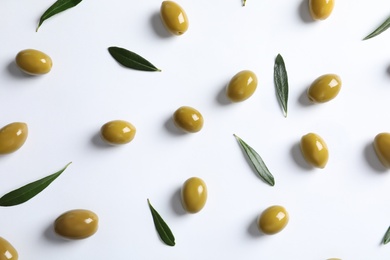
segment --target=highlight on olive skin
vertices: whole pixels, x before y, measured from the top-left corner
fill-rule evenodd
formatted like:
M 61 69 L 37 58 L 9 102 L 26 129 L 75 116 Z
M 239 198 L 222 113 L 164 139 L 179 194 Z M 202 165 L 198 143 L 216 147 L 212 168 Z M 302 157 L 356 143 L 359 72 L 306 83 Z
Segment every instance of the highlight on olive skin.
M 289 215 L 285 208 L 281 206 L 277 205 L 274 205 L 269 207 L 263 211 L 258 220 L 258 226 L 259 230 L 265 234 L 270 235 L 272 235 L 278 233 L 284 229 L 287 225 L 289 221 Z
M 16 55 L 15 60 L 18 67 L 25 73 L 31 75 L 39 75 L 46 74 L 50 72 L 53 64 L 52 60 L 49 55 L 46 54 L 38 50 L 32 49 L 27 49 L 21 51 Z
M 333 99 L 339 94 L 342 84 L 341 78 L 338 75 L 334 74 L 324 74 L 316 79 L 307 90 L 307 95 L 310 101 L 314 103 L 324 103 L 329 101 Z
M 14 247 L 13 248 L 12 244 L 5 239 L 1 237 L 0 238 L 0 260 L 18 260 L 18 253 Z
M 164 25 L 169 32 L 175 35 L 181 35 L 183 34 L 188 30 L 189 24 L 188 18 L 186 13 L 182 7 L 178 4 L 176 2 L 170 1 L 163 1 L 161 5 L 160 12 L 161 19 Z
M 106 123 L 101 127 L 100 132 L 101 138 L 107 143 L 111 145 L 121 145 L 126 144 L 130 142 L 134 139 L 136 132 L 136 128 L 130 123 L 126 121 L 122 120 L 114 120 Z
M 229 99 L 233 102 L 241 102 L 245 100 L 246 100 L 253 95 L 257 87 L 258 82 L 256 74 L 253 72 L 248 70 L 244 70 L 239 72 L 235 75 L 233 77 L 228 84 L 226 88 L 226 94 Z
M 333 10 L 335 0 L 309 0 L 309 10 L 311 15 L 314 20 L 324 20 L 328 18 L 331 14 Z
M 320 168 L 324 168 L 328 162 L 329 154 L 328 148 L 324 140 L 318 135 L 314 133 L 309 133 L 301 137 L 300 146 L 303 156 L 307 163 L 315 167 Z
M 176 126 L 177 127 L 182 130 L 189 133 L 194 133 L 198 132 L 203 128 L 204 120 L 202 115 L 199 111 L 194 108 L 187 106 L 182 106 L 175 111 L 173 115 L 173 121 Z
M 15 122 L 7 125 L 0 129 L 0 155 L 12 153 L 16 151 L 21 148 L 24 144 L 27 138 L 28 134 L 28 128 L 26 123 L 20 122 Z
M 383 132 L 376 135 L 373 145 L 374 145 L 374 149 L 379 160 L 385 168 L 390 169 L 390 133 Z
M 71 210 L 66 212 L 62 214 L 55 220 L 54 225 L 54 231 L 59 235 L 65 238 L 70 239 L 82 239 L 87 238 L 91 236 L 97 232 L 98 228 L 98 222 L 99 220 L 97 215 L 93 212 L 89 210 L 81 209 Z
M 196 213 L 203 209 L 206 203 L 208 194 L 207 187 L 204 181 L 201 179 L 197 177 L 192 177 L 185 181 L 182 187 L 181 192 L 181 199 L 183 207 L 187 212 L 192 213 Z

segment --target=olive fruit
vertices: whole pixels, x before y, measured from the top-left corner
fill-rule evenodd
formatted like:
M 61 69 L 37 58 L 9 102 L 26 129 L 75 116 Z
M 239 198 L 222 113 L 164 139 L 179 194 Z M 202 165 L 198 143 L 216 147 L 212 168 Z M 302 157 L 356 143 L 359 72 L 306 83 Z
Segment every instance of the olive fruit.
M 266 208 L 260 216 L 258 220 L 258 228 L 264 233 L 270 235 L 275 234 L 283 230 L 288 223 L 289 219 L 289 216 L 285 208 L 281 206 L 276 205 Z
M 243 70 L 243 71 L 238 72 L 230 81 L 227 86 L 226 90 L 226 94 L 229 99 L 234 102 L 240 102 L 245 100 L 252 96 L 255 91 L 257 87 L 258 81 L 256 75 L 251 71 L 247 70 Z
M 329 101 L 335 98 L 338 94 L 342 85 L 342 84 L 341 80 L 339 76 L 335 74 L 326 74 L 317 78 L 311 85 L 308 89 L 307 93 L 308 97 L 312 102 L 317 103 L 324 103 Z
M 49 73 L 52 67 L 52 61 L 50 57 L 46 54 L 38 50 L 31 49 L 27 49 L 19 52 L 16 56 L 15 60 L 18 67 L 24 72 L 31 75 L 39 75 Z
M 134 139 L 136 132 L 136 128 L 130 123 L 126 121 L 122 120 L 114 120 L 106 123 L 101 127 L 100 131 L 102 139 L 108 143 L 114 145 L 118 145 L 125 144 L 130 142 Z
M 200 211 L 204 206 L 206 202 L 207 198 L 207 188 L 205 182 L 201 179 L 197 177 L 193 177 L 188 179 L 184 182 L 184 183 L 181 190 L 181 198 L 182 204 L 185 210 L 190 213 L 196 213 Z
M 189 24 L 188 18 L 183 8 L 176 3 L 172 1 L 163 1 L 161 5 L 160 12 L 161 18 L 163 23 L 169 32 L 170 32 L 175 35 L 181 35 L 185 33 L 187 31 Z
M 173 121 L 176 126 L 186 132 L 193 133 L 198 132 L 202 129 L 204 122 L 204 120 L 202 114 L 197 110 L 191 107 L 187 106 L 182 106 L 175 111 L 173 115 Z
M 71 210 L 66 212 L 62 214 L 55 220 L 54 225 L 54 229 L 57 234 L 63 237 L 70 239 L 83 239 L 91 236 L 97 232 L 98 226 L 98 216 L 93 212 L 89 210 L 80 209 Z
M 309 0 L 309 7 L 310 13 L 313 19 L 316 20 L 324 20 L 328 18 L 332 12 L 332 11 L 334 7 L 334 0 Z
M 308 163 L 313 166 L 319 168 L 324 168 L 326 165 L 328 161 L 329 154 L 327 146 L 323 139 L 318 135 L 314 133 L 309 133 L 301 137 L 300 146 L 303 156 Z
M 389 168 L 390 168 L 390 133 L 381 133 L 377 135 L 376 136 L 374 140 L 374 148 L 377 155 L 384 167 Z
M 1 237 L 0 238 L 0 260 L 18 260 L 18 254 L 16 250 L 8 241 Z
M 19 149 L 25 142 L 27 138 L 28 134 L 28 128 L 26 123 L 19 122 L 15 122 L 7 125 L 0 129 L 0 154 L 8 154 L 13 152 Z

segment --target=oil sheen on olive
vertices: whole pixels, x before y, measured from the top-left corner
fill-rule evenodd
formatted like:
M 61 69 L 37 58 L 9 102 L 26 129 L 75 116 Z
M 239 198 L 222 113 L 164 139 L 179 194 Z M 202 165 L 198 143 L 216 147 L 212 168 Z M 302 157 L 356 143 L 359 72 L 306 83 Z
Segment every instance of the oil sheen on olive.
M 376 136 L 374 140 L 374 148 L 377 155 L 384 167 L 389 168 L 390 168 L 390 133 L 381 133 L 377 135 Z
M 175 2 L 171 1 L 163 1 L 161 5 L 160 12 L 161 18 L 163 23 L 168 31 L 175 35 L 182 35 L 188 30 L 189 24 L 188 18 L 186 13 L 182 7 Z
M 17 55 L 15 59 L 17 66 L 24 72 L 31 75 L 39 75 L 49 73 L 52 67 L 52 61 L 50 57 L 46 54 L 38 50 L 30 49 L 25 49 L 27 50 L 20 51 Z
M 98 216 L 93 212 L 89 210 L 79 209 L 71 210 L 64 213 L 57 218 L 54 223 L 54 229 L 57 234 L 63 237 L 70 239 L 83 239 L 91 236 L 97 232 L 98 226 Z
M 234 102 L 240 102 L 245 100 L 252 96 L 255 91 L 257 87 L 258 81 L 256 75 L 251 71 L 247 70 L 243 70 L 243 71 L 238 72 L 230 81 L 227 86 L 226 90 L 226 94 L 229 99 Z
M 333 10 L 334 6 L 334 0 L 309 0 L 309 7 L 310 13 L 311 15 L 314 20 L 324 20 L 328 18 L 331 14 Z
M 289 217 L 288 213 L 285 208 L 281 206 L 276 205 L 270 207 L 263 211 L 258 220 L 258 228 L 265 234 L 272 235 L 277 233 L 283 230 L 288 223 L 289 219 Z
M 328 162 L 329 154 L 327 146 L 323 139 L 318 135 L 314 133 L 309 133 L 301 137 L 300 146 L 303 156 L 308 163 L 313 166 L 319 168 L 324 168 Z
M 202 114 L 197 110 L 191 107 L 187 106 L 182 106 L 175 111 L 173 115 L 173 120 L 176 126 L 186 132 L 193 133 L 198 132 L 202 129 L 204 122 L 204 120 Z
M 100 131 L 102 139 L 108 143 L 114 145 L 118 145 L 125 144 L 130 142 L 134 139 L 136 132 L 136 128 L 130 123 L 126 121 L 122 120 L 114 120 L 106 123 L 101 127 Z
M 28 135 L 28 128 L 26 123 L 20 122 L 15 122 L 7 125 L 0 129 L 0 154 L 8 154 L 14 152 L 20 148 L 21 147 L 22 147 L 26 140 Z
M 181 196 L 182 204 L 185 210 L 190 213 L 196 213 L 200 211 L 204 206 L 207 200 L 207 187 L 204 181 L 201 179 L 197 177 L 192 177 L 185 181 L 182 187 L 181 192 Z
M 1 237 L 0 238 L 0 260 L 18 260 L 18 254 L 15 248 L 5 239 Z
M 339 76 L 335 74 L 326 74 L 317 78 L 311 85 L 308 89 L 307 93 L 308 97 L 312 102 L 317 103 L 324 103 L 329 101 L 335 98 L 338 94 L 341 88 L 342 84 L 342 82 Z

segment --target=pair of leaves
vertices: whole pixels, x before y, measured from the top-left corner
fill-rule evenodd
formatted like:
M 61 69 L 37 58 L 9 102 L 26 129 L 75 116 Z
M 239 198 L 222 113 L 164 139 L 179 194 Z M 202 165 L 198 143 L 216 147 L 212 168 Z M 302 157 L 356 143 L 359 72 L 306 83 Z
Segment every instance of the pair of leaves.
M 71 163 L 70 161 L 64 168 L 59 171 L 55 173 L 38 180 L 30 183 L 10 192 L 6 194 L 0 198 L 0 206 L 13 206 L 21 204 L 29 200 L 34 197 L 42 191 L 52 183 L 56 178 L 60 176 Z
M 362 40 L 366 40 L 374 37 L 380 34 L 385 31 L 389 28 L 390 28 L 390 17 L 384 22 L 380 25 L 380 26 L 367 36 Z
M 169 227 L 160 215 L 153 207 L 150 202 L 148 198 L 147 200 L 148 204 L 151 211 L 151 212 L 156 230 L 158 233 L 161 239 L 166 245 L 173 246 L 175 245 L 175 238 L 172 232 Z
M 79 4 L 82 0 L 58 0 L 51 6 L 47 9 L 41 17 L 37 28 L 36 31 L 38 31 L 38 30 L 44 21 L 53 16 L 70 8 L 74 7 Z
M 148 71 L 156 71 L 160 72 L 161 70 L 157 68 L 151 63 L 147 60 L 139 55 L 123 48 L 117 47 L 109 47 L 108 50 L 112 57 L 119 63 L 125 67 L 137 70 Z

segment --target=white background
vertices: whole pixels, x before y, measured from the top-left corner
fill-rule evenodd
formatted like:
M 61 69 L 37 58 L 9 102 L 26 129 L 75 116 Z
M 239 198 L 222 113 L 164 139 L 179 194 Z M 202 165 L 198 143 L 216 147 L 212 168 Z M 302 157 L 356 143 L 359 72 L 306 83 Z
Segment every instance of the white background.
M 354 260 L 382 260 L 390 258 L 390 246 L 379 245 L 390 223 L 390 176 L 377 159 L 372 146 L 375 134 L 390 131 L 389 110 L 390 84 L 390 30 L 368 41 L 361 40 L 390 15 L 390 2 L 386 0 L 349 0 L 337 1 L 332 15 L 325 21 L 313 22 L 308 14 L 307 0 L 247 1 L 247 6 L 242 8 L 240 0 L 182 0 L 178 2 L 186 11 L 190 21 L 189 30 L 182 37 L 170 36 L 163 27 L 159 15 L 161 1 L 85 0 L 76 7 L 49 19 L 35 32 L 40 17 L 54 0 L 2 0 L 0 4 L 0 126 L 21 120 L 29 125 L 29 136 L 24 146 L 14 153 L 0 157 L 0 195 L 59 170 L 69 162 L 73 162 L 61 176 L 39 195 L 22 205 L 0 209 L 0 235 L 16 246 L 21 259 L 45 260 L 80 259 L 272 259 L 324 260 L 333 257 Z M 78 208 L 88 209 L 98 213 L 100 220 L 98 233 L 81 241 L 66 241 L 54 235 L 51 224 L 62 212 Z M 203 178 L 208 187 L 209 197 L 205 208 L 197 214 L 190 215 L 183 211 L 178 194 L 182 183 L 191 176 Z M 224 88 L 232 76 L 243 69 L 253 70 L 258 76 L 259 84 L 255 94 L 244 103 L 230 104 L 224 95 Z M 338 97 L 326 104 L 310 105 L 304 91 L 317 77 L 326 73 L 337 73 L 344 83 Z M 324 170 L 310 168 L 303 159 L 298 146 L 301 136 L 312 131 L 323 137 L 330 150 L 329 162 Z M 19 51 L 28 48 L 38 49 L 50 55 L 54 64 L 50 74 L 37 77 L 26 76 L 17 69 L 13 59 Z M 119 147 L 108 147 L 98 137 L 100 126 L 113 119 L 127 120 L 136 126 L 137 134 L 132 143 Z M 264 209 L 275 204 L 284 206 L 290 214 L 290 222 L 282 232 L 273 236 L 261 235 L 254 222 Z M 138 53 L 160 68 L 162 72 L 143 72 L 122 68 L 106 51 L 109 46 L 119 46 Z M 175 129 L 171 120 L 172 113 L 182 105 L 194 106 L 204 115 L 205 125 L 201 132 L 194 134 L 183 134 Z M 275 177 L 276 185 L 271 187 L 261 181 L 248 164 L 234 137 L 234 132 L 258 151 Z M 279 52 L 284 57 L 289 78 L 288 118 L 284 118 L 276 97 L 273 79 L 274 59 Z M 147 197 L 170 226 L 176 238 L 176 246 L 172 248 L 162 243 L 156 233 L 147 203 Z

